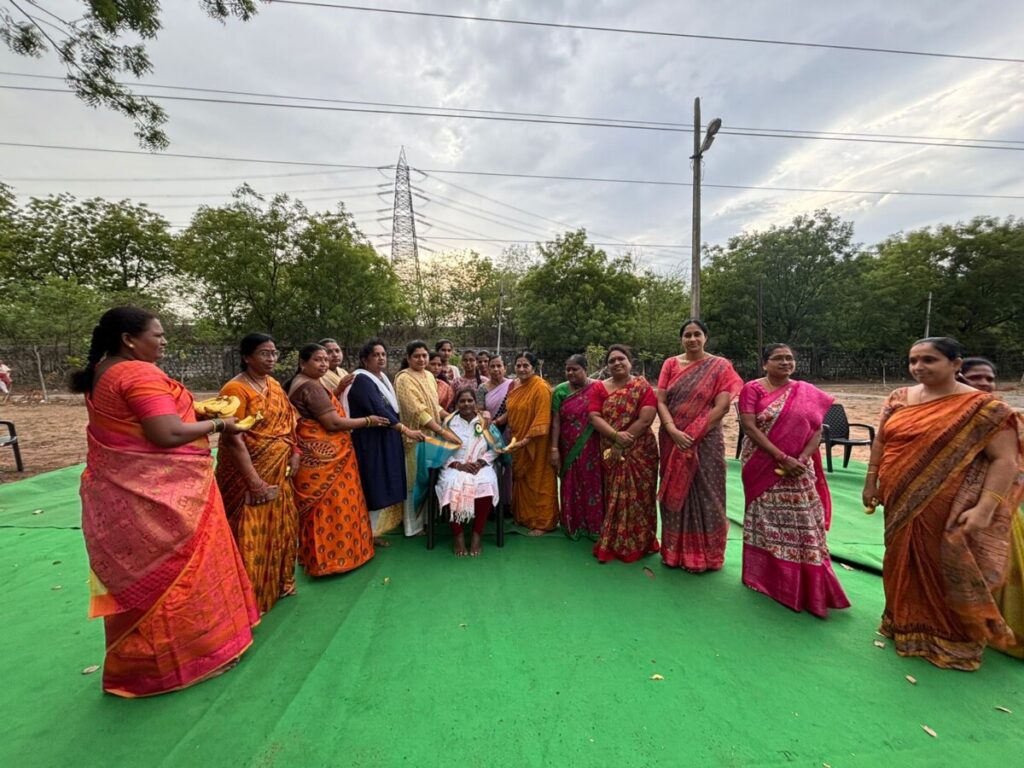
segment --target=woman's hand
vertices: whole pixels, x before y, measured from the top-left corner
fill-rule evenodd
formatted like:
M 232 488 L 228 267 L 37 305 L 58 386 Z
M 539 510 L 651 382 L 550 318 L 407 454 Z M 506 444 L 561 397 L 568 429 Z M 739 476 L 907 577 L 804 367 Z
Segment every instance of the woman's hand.
M 335 389 L 334 394 L 340 397 L 344 391 L 348 388 L 354 379 L 354 374 L 348 373 L 340 378 L 339 382 Z
M 626 431 L 621 431 L 616 433 L 615 440 L 616 445 L 623 449 L 631 446 L 635 443 L 635 436 Z
M 367 426 L 374 427 L 391 427 L 391 422 L 385 417 L 374 415 L 368 416 L 369 422 Z
M 260 505 L 272 502 L 277 498 L 280 492 L 279 486 L 275 485 L 264 485 L 262 489 L 257 491 L 250 491 L 249 505 Z
M 236 428 L 236 426 L 238 419 L 235 417 L 218 417 L 223 423 L 223 429 L 219 431 L 225 434 L 240 434 L 248 430 L 240 430 Z
M 286 472 L 286 476 L 293 477 L 297 474 L 300 464 L 301 455 L 297 453 L 293 453 L 289 458 L 288 467 Z
M 684 452 L 691 450 L 694 444 L 693 438 L 685 432 L 673 426 L 669 430 L 669 435 L 675 446 Z
M 550 451 L 549 460 L 550 465 L 557 471 L 561 468 L 561 461 L 559 449 L 556 447 L 552 447 Z
M 806 466 L 798 459 L 788 455 L 784 455 L 782 459 L 777 462 L 778 466 L 784 470 L 788 476 L 798 476 L 803 475 L 806 471 Z
M 862 491 L 862 502 L 866 510 L 875 508 L 879 504 L 878 493 L 877 480 L 874 476 L 870 475 L 866 478 L 864 487 Z
M 412 430 L 408 428 L 403 428 L 402 433 L 403 437 L 411 442 L 421 442 L 425 440 L 425 436 L 421 430 Z
M 983 530 L 991 525 L 996 506 L 984 506 L 979 504 L 968 509 L 962 512 L 950 526 L 948 526 L 948 530 L 954 530 L 959 528 L 966 534 L 971 534 L 977 531 Z

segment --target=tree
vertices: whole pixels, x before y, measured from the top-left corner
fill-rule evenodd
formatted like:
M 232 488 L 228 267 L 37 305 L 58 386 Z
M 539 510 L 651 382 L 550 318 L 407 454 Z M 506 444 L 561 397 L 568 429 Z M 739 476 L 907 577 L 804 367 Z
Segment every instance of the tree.
M 560 236 L 553 241 L 538 246 L 541 262 L 528 269 L 519 284 L 516 310 L 521 330 L 528 343 L 541 352 L 556 353 L 584 350 L 588 344 L 630 340 L 636 321 L 636 298 L 640 292 L 641 282 L 635 273 L 633 260 L 626 256 L 611 258 L 588 242 L 585 230 L 580 229 Z
M 40 58 L 48 51 L 55 53 L 68 72 L 66 81 L 78 98 L 93 107 L 103 106 L 126 115 L 136 123 L 135 134 L 144 148 L 165 149 L 169 143 L 162 127 L 167 119 L 166 112 L 149 97 L 139 96 L 117 78 L 128 75 L 138 79 L 154 70 L 145 47 L 145 42 L 155 39 L 161 27 L 159 0 L 79 0 L 84 9 L 79 19 L 68 21 L 53 11 L 45 0 L 1 0 L 7 8 L 0 6 L 0 37 L 13 53 Z M 232 16 L 247 22 L 257 11 L 256 0 L 199 0 L 200 8 L 211 17 L 222 22 Z M 137 36 L 142 42 L 126 43 L 122 40 L 129 35 Z
M 647 270 L 640 274 L 641 289 L 637 302 L 637 320 L 634 338 L 634 355 L 646 369 L 648 363 L 679 353 L 679 327 L 682 321 L 689 316 L 689 297 L 686 284 L 680 277 L 659 275 Z
M 772 228 L 763 232 L 744 233 L 730 239 L 726 247 L 717 246 L 707 249 L 709 263 L 704 272 L 706 316 L 718 349 L 735 358 L 757 354 L 758 290 L 760 285 L 762 298 L 763 334 L 764 342 L 780 341 L 792 344 L 821 344 L 834 342 L 830 325 L 836 304 L 845 289 L 844 280 L 848 273 L 844 265 L 853 258 L 857 250 L 852 241 L 853 227 L 824 209 L 809 215 L 798 215 L 789 226 Z

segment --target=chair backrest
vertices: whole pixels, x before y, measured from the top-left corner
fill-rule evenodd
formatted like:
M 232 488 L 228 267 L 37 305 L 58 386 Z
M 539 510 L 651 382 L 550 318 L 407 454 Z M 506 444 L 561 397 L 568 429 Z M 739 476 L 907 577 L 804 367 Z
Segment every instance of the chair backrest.
M 847 416 L 844 407 L 840 404 L 833 404 L 828 410 L 824 418 L 824 423 L 829 427 L 830 437 L 844 439 L 848 439 L 850 434 L 850 428 Z

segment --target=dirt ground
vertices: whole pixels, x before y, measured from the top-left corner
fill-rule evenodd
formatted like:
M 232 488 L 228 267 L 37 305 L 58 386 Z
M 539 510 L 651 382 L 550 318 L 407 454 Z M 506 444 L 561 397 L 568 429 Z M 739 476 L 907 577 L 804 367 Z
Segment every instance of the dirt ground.
M 52 470 L 84 462 L 86 457 L 85 431 L 87 414 L 82 397 L 74 395 L 57 395 L 46 403 L 13 401 L 0 406 L 0 420 L 9 420 L 15 423 L 25 465 L 25 473 L 18 473 L 15 468 L 13 453 L 8 449 L 0 449 L 0 482 L 9 482 Z M 818 385 L 835 396 L 846 409 L 849 421 L 876 425 L 881 404 L 890 389 L 877 384 L 843 383 Z M 734 456 L 737 434 L 736 419 L 731 413 L 725 420 L 727 456 Z M 1001 392 L 1009 403 L 1019 409 L 1024 407 L 1024 390 L 1008 385 Z M 867 461 L 867 448 L 855 448 L 853 454 L 855 460 Z M 841 450 L 834 448 L 833 457 L 841 461 Z M 855 428 L 853 432 L 856 437 L 866 432 Z M 7 431 L 0 427 L 0 435 Z

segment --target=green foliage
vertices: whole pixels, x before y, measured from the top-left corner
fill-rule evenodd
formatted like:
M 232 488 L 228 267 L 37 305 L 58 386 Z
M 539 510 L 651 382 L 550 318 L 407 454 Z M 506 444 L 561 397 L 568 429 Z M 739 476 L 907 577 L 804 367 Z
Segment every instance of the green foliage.
M 37 344 L 56 347 L 87 348 L 92 329 L 97 319 L 110 305 L 104 295 L 71 279 L 48 276 L 36 281 L 20 281 L 4 288 L 4 300 L 0 305 L 0 338 L 9 343 L 31 345 Z
M 716 348 L 738 358 L 757 354 L 758 288 L 761 284 L 764 343 L 783 341 L 793 344 L 822 344 L 834 341 L 831 325 L 835 308 L 846 290 L 849 271 L 846 266 L 857 250 L 852 241 L 853 226 L 823 209 L 810 216 L 800 214 L 789 226 L 771 228 L 764 232 L 745 233 L 730 239 L 726 247 L 716 246 L 708 249 L 709 261 L 702 274 L 705 314 Z
M 521 330 L 527 342 L 539 352 L 552 353 L 585 349 L 588 344 L 629 339 L 636 323 L 636 300 L 641 288 L 641 280 L 637 277 L 632 260 L 627 255 L 611 258 L 588 242 L 583 229 L 567 233 L 538 247 L 542 261 L 528 269 L 519 283 L 516 309 Z
M 222 335 L 237 336 L 257 329 L 277 335 L 281 341 L 299 343 L 331 334 L 346 346 L 378 331 L 381 326 L 404 319 L 408 312 L 392 268 L 364 239 L 342 207 L 335 213 L 310 214 L 301 203 L 281 194 L 267 200 L 245 184 L 236 191 L 233 202 L 217 208 L 202 207 L 179 238 L 182 260 L 188 276 L 197 318 L 209 329 L 219 329 Z
M 679 352 L 679 325 L 689 314 L 690 299 L 688 287 L 681 278 L 674 276 L 662 276 L 647 270 L 640 275 L 641 289 L 637 303 L 637 317 L 636 330 L 632 337 L 635 361 L 645 368 L 647 363 L 663 359 Z
M 156 150 L 166 148 L 169 143 L 163 129 L 167 117 L 165 111 L 150 98 L 137 95 L 117 78 L 127 75 L 138 78 L 152 72 L 153 67 L 145 48 L 145 42 L 154 39 L 161 28 L 159 0 L 78 0 L 83 10 L 73 13 L 75 20 L 66 20 L 52 9 L 58 5 L 44 0 L 6 1 L 9 8 L 0 7 L 0 39 L 16 54 L 39 58 L 49 51 L 55 54 L 67 70 L 67 84 L 81 100 L 93 107 L 101 106 L 124 114 L 135 122 L 135 134 L 144 148 Z M 257 11 L 256 0 L 200 0 L 199 5 L 211 18 L 221 21 L 233 16 L 247 22 Z M 138 38 L 143 42 L 125 43 L 126 36 Z

